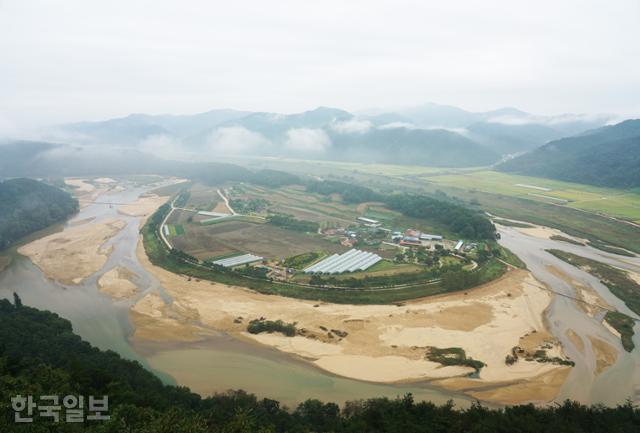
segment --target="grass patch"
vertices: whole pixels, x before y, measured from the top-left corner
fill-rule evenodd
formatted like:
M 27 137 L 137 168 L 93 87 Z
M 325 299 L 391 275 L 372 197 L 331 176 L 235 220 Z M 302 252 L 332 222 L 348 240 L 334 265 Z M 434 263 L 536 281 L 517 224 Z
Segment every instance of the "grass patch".
M 635 257 L 635 255 L 624 249 L 615 247 L 602 242 L 598 240 L 588 241 L 588 245 L 599 250 L 611 253 L 628 257 Z
M 604 316 L 605 321 L 620 333 L 623 347 L 627 352 L 632 352 L 635 346 L 633 340 L 635 321 L 631 318 L 623 313 L 610 311 L 606 313 L 605 318 Z
M 483 362 L 466 356 L 464 349 L 456 347 L 444 348 L 430 347 L 425 355 L 426 359 L 433 362 L 437 362 L 445 366 L 461 366 L 470 367 L 474 369 L 476 373 L 487 364 Z
M 255 319 L 250 322 L 247 328 L 247 331 L 252 334 L 258 334 L 266 332 L 269 333 L 279 332 L 286 336 L 291 337 L 295 336 L 297 330 L 296 329 L 295 323 L 286 323 L 281 320 L 272 321 L 261 318 L 262 319 Z
M 204 220 L 199 223 L 202 225 L 213 225 L 233 221 L 246 222 L 258 224 L 263 224 L 266 222 L 265 219 L 257 216 L 243 215 L 233 215 L 226 217 L 222 217 Z
M 549 237 L 551 238 L 549 239 L 554 240 L 569 243 L 575 245 L 584 246 L 585 244 L 583 243 L 567 237 L 559 235 L 553 235 Z
M 640 315 L 640 284 L 633 280 L 626 271 L 614 267 L 603 263 L 580 256 L 559 250 L 552 249 L 547 251 L 558 258 L 583 270 L 600 279 L 603 284 L 608 287 L 613 294 L 624 302 L 627 307 L 636 314 Z
M 499 253 L 499 257 L 503 260 L 516 268 L 525 269 L 527 268 L 525 263 L 515 254 L 507 248 L 500 246 Z
M 307 252 L 298 255 L 286 258 L 284 262 L 284 265 L 289 268 L 293 268 L 299 270 L 304 268 L 325 254 L 318 252 Z

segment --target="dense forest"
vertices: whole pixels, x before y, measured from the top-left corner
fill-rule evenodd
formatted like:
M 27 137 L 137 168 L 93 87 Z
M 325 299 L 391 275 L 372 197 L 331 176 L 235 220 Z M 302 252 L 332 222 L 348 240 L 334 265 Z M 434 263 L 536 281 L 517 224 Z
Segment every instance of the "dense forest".
M 315 233 L 319 228 L 319 224 L 311 221 L 300 220 L 293 217 L 289 215 L 281 214 L 275 214 L 267 216 L 267 222 L 273 225 L 291 230 L 303 232 L 308 232 Z
M 455 408 L 453 404 L 437 405 L 427 402 L 417 402 L 409 395 L 393 399 L 381 398 L 348 402 L 341 409 L 337 404 L 308 400 L 293 408 L 285 408 L 277 401 L 252 395 L 242 391 L 230 391 L 203 399 L 186 388 L 166 385 L 136 362 L 122 359 L 115 352 L 98 350 L 74 334 L 70 323 L 55 314 L 24 306 L 16 295 L 14 305 L 5 299 L 0 301 L 0 431 L 15 433 L 28 432 L 165 433 L 218 433 L 333 432 L 337 433 L 428 432 L 439 433 L 586 432 L 637 432 L 640 428 L 640 410 L 629 403 L 612 409 L 600 406 L 588 407 L 572 402 L 540 408 L 528 405 L 493 410 L 476 404 L 466 409 Z M 61 412 L 61 422 L 53 423 L 50 418 L 40 417 L 38 408 L 34 409 L 33 423 L 15 424 L 10 398 L 19 395 L 33 395 L 36 403 L 41 395 L 109 395 L 108 421 L 89 421 L 73 424 L 64 422 L 65 412 Z
M 576 136 L 553 141 L 531 152 L 497 166 L 499 170 L 521 174 L 546 177 L 575 182 L 607 187 L 628 188 L 640 186 L 640 120 L 628 120 L 618 124 L 598 129 Z
M 281 171 L 269 169 L 264 169 L 256 172 L 248 179 L 252 183 L 269 187 L 277 187 L 295 184 L 298 184 L 302 181 L 299 177 L 293 174 Z
M 495 227 L 487 217 L 479 212 L 448 200 L 441 200 L 430 196 L 413 194 L 385 194 L 379 193 L 369 188 L 340 181 L 326 180 L 328 181 L 313 181 L 307 184 L 307 191 L 324 195 L 339 194 L 346 203 L 360 203 L 374 201 L 384 202 L 386 206 L 407 216 L 429 220 L 442 225 L 458 235 L 466 239 L 495 239 L 496 233 Z
M 408 216 L 419 218 L 428 219 L 443 225 L 453 232 L 466 239 L 495 239 L 496 235 L 496 229 L 492 222 L 482 213 L 448 201 L 439 200 L 425 195 L 403 194 L 388 195 L 385 202 L 390 209 L 396 210 Z
M 32 179 L 20 178 L 0 182 L 0 250 L 3 250 L 22 237 L 53 224 L 64 220 L 78 210 L 78 202 L 69 194 L 56 187 Z

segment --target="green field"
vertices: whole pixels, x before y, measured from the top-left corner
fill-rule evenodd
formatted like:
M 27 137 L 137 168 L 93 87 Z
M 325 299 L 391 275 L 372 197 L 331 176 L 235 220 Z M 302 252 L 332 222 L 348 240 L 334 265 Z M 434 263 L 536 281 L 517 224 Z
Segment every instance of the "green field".
M 166 226 L 169 232 L 169 236 L 177 236 L 184 235 L 185 233 L 184 227 L 180 224 L 167 224 Z
M 247 222 L 257 224 L 264 224 L 265 220 L 261 217 L 246 215 L 233 215 L 231 216 L 218 218 L 214 218 L 200 222 L 201 225 L 214 225 L 233 221 L 240 222 Z
M 253 168 L 267 168 L 283 170 L 302 175 L 312 175 L 327 178 L 348 179 L 353 182 L 383 191 L 405 191 L 418 193 L 441 194 L 461 200 L 471 206 L 491 213 L 500 217 L 523 221 L 559 229 L 571 235 L 592 240 L 600 240 L 608 244 L 640 253 L 640 228 L 624 222 L 614 220 L 609 217 L 623 218 L 632 221 L 640 221 L 640 189 L 625 191 L 531 177 L 504 174 L 480 168 L 472 169 L 454 169 L 423 167 L 410 167 L 393 165 L 345 163 L 322 161 L 302 161 L 266 159 L 246 159 L 238 162 Z M 550 192 L 514 186 L 518 183 L 526 184 L 551 189 Z M 548 195 L 556 200 L 546 199 L 528 194 Z M 565 203 L 558 202 L 559 199 L 572 201 Z
M 598 213 L 640 223 L 640 189 L 624 190 L 605 188 L 541 178 L 500 173 L 486 168 L 447 168 L 377 164 L 347 163 L 342 162 L 283 159 L 273 160 L 257 158 L 240 162 L 252 167 L 280 169 L 301 174 L 309 174 L 330 177 L 341 177 L 348 176 L 373 188 L 406 188 L 417 191 L 425 187 L 432 190 L 479 192 L 509 197 L 524 199 L 529 201 L 562 206 L 594 213 Z M 547 191 L 520 186 L 516 184 L 535 186 L 551 190 Z
M 558 205 L 563 205 L 573 208 L 612 216 L 640 223 L 640 194 L 636 191 L 627 191 L 608 188 L 602 188 L 586 185 L 532 177 L 507 174 L 483 170 L 450 175 L 426 175 L 421 177 L 434 184 L 514 197 Z M 548 191 L 524 186 L 520 185 L 525 185 L 548 189 Z

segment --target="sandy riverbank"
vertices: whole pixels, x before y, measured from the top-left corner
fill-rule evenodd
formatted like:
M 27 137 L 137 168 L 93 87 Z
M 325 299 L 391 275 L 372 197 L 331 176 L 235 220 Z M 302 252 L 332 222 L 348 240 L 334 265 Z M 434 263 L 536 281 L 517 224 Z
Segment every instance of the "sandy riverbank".
M 79 201 L 80 208 L 84 208 L 93 202 L 102 194 L 113 188 L 113 185 L 106 183 L 97 182 L 98 186 L 88 182 L 88 179 L 72 178 L 66 178 L 64 181 L 66 185 L 73 187 L 74 189 L 73 193 Z M 96 180 L 92 181 L 96 183 Z
M 139 291 L 137 285 L 133 282 L 134 274 L 129 269 L 122 267 L 116 267 L 104 273 L 98 280 L 98 288 L 100 292 L 108 295 L 115 299 L 128 299 L 134 296 Z
M 547 351 L 550 356 L 562 355 L 559 344 L 546 333 L 542 317 L 553 296 L 525 270 L 512 270 L 499 280 L 466 292 L 415 300 L 401 305 L 345 305 L 322 303 L 259 294 L 247 289 L 191 279 L 171 273 L 151 264 L 140 243 L 137 256 L 145 268 L 157 277 L 174 302 L 169 306 L 155 293 L 142 298 L 131 310 L 131 318 L 135 328 L 133 340 L 176 341 L 196 341 L 210 330 L 223 331 L 239 338 L 300 356 L 329 372 L 346 377 L 384 383 L 450 378 L 460 378 L 465 381 L 465 389 L 484 388 L 474 393 L 490 400 L 514 403 L 525 401 L 547 401 L 553 398 L 566 376 L 567 367 L 522 360 L 510 366 L 505 365 L 505 358 L 515 346 L 521 345 L 534 331 L 548 337 L 537 344 L 552 346 Z M 424 359 L 428 347 L 462 347 L 468 356 L 487 363 L 476 379 L 462 377 L 472 372 L 471 368 L 458 366 L 448 367 Z M 292 323 L 305 334 L 288 337 L 278 334 L 251 335 L 245 331 L 249 321 L 260 317 Z M 441 386 L 453 389 L 461 384 L 441 381 Z M 494 385 L 495 400 L 486 388 Z
M 47 277 L 65 284 L 79 284 L 86 278 L 102 268 L 110 255 L 112 248 L 103 245 L 125 227 L 125 221 L 112 219 L 99 222 L 71 227 L 63 231 L 39 239 L 20 247 L 17 252 L 30 258 L 36 266 L 40 268 Z
M 124 205 L 118 206 L 118 212 L 124 215 L 137 217 L 141 217 L 141 227 L 145 223 L 147 218 L 154 213 L 156 209 L 169 200 L 169 196 L 159 196 L 155 194 L 143 194 L 134 202 Z

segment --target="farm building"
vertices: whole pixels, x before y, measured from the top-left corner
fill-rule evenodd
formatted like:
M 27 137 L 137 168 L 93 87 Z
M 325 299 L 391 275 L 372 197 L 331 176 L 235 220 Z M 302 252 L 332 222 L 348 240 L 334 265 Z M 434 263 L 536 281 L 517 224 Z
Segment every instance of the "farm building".
M 356 219 L 358 222 L 370 224 L 378 224 L 379 222 L 379 221 L 372 219 L 364 217 L 357 217 Z
M 419 237 L 422 240 L 443 240 L 443 236 L 439 235 L 425 233 L 421 233 Z
M 211 263 L 222 266 L 227 267 L 233 267 L 246 264 L 252 263 L 263 260 L 263 257 L 250 254 L 242 254 L 244 255 L 239 255 L 222 259 L 216 260 Z
M 346 272 L 362 271 L 367 269 L 383 259 L 377 254 L 354 249 L 352 249 L 342 254 L 335 254 L 305 269 L 304 272 L 308 274 L 336 274 Z
M 459 240 L 456 245 L 454 249 L 457 251 L 461 251 L 460 250 L 464 244 L 464 241 L 460 240 Z
M 376 220 L 364 217 L 357 217 L 356 219 L 359 223 L 364 225 L 368 227 L 371 227 L 376 228 L 381 226 L 380 222 Z

